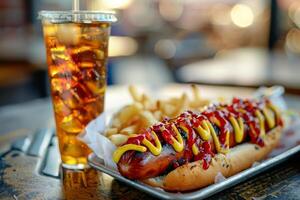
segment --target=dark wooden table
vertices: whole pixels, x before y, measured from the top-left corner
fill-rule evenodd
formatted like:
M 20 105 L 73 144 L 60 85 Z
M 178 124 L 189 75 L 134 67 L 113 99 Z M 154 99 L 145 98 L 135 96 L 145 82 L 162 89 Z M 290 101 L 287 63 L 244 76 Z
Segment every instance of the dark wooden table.
M 51 105 L 49 99 L 44 99 L 17 105 L 4 107 L 0 108 L 0 150 L 1 154 L 0 163 L 0 199 L 153 199 L 152 197 L 142 192 L 127 186 L 115 180 L 108 175 L 96 171 L 92 169 L 88 169 L 84 171 L 62 171 L 58 174 L 44 173 L 45 167 L 45 163 L 55 163 L 57 158 L 49 158 L 49 153 L 51 149 L 57 152 L 56 140 L 50 138 L 47 144 L 39 145 L 45 147 L 37 149 L 32 147 L 39 135 L 47 136 L 48 129 L 39 130 L 42 128 L 49 128 L 53 127 Z M 272 168 L 266 172 L 213 196 L 209 199 L 300 199 L 300 155 L 296 155 L 280 165 Z M 114 87 L 108 89 L 106 105 L 106 111 L 112 112 L 130 101 L 129 95 L 124 87 Z M 216 94 L 224 96 L 248 96 L 253 90 L 245 88 L 212 87 L 202 86 L 202 93 L 206 96 L 210 97 Z M 287 104 L 295 110 L 300 110 L 299 101 L 300 97 L 294 96 L 286 96 Z M 166 88 L 159 91 L 171 95 L 178 93 L 186 89 L 176 86 Z M 31 138 L 31 145 L 24 142 L 21 145 L 15 141 L 21 141 L 22 137 Z M 120 98 L 122 98 L 122 104 L 120 104 Z

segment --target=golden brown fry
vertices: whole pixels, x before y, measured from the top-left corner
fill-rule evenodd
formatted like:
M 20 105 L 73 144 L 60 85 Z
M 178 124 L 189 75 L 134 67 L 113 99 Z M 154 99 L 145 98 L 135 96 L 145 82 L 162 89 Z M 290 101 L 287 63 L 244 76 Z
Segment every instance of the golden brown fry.
M 142 95 L 138 92 L 136 87 L 132 85 L 129 86 L 129 91 L 134 101 L 139 102 L 142 100 Z
M 109 137 L 110 136 L 118 133 L 118 129 L 116 128 L 108 128 L 105 132 L 105 136 Z
M 193 84 L 191 85 L 194 99 L 194 101 L 200 100 L 201 98 L 200 91 L 197 85 Z
M 159 110 L 153 112 L 153 116 L 154 116 L 156 120 L 161 121 L 162 119 L 162 112 Z
M 127 139 L 128 141 L 128 136 L 120 134 L 115 134 L 113 135 L 112 135 L 108 137 L 111 141 L 111 142 L 117 146 L 119 146 L 125 143 L 126 143 Z
M 120 123 L 130 124 L 135 118 L 135 116 L 138 116 L 141 111 L 142 111 L 143 107 L 140 103 L 134 103 L 134 104 L 126 106 L 119 112 L 118 113 L 116 117 L 122 122 Z
M 139 125 L 143 127 L 141 128 L 145 128 L 150 126 L 158 122 L 158 121 L 153 115 L 150 111 L 144 111 L 140 113 L 141 119 L 140 117 L 141 121 L 141 125 Z
M 136 124 L 134 125 L 133 125 L 126 127 L 121 130 L 120 131 L 121 134 L 124 134 L 130 136 L 128 135 L 136 134 L 138 130 L 138 125 Z

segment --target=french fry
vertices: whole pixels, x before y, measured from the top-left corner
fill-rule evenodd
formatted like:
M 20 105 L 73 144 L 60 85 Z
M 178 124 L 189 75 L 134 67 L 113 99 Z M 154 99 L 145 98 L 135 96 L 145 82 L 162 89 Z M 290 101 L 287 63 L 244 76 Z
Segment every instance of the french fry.
M 201 97 L 199 89 L 197 85 L 193 84 L 191 85 L 194 99 L 194 101 L 197 101 L 201 99 Z
M 116 118 L 113 118 L 112 123 L 112 127 L 118 128 L 122 126 L 122 122 L 120 121 L 118 117 L 114 117 Z
M 162 112 L 159 110 L 158 110 L 154 112 L 153 115 L 156 120 L 161 121 L 162 117 Z
M 163 108 L 163 113 L 166 117 L 167 116 L 173 117 L 174 113 L 175 111 L 176 113 L 176 107 L 173 105 L 169 104 L 165 104 Z
M 143 108 L 141 104 L 139 103 L 135 103 L 133 104 L 125 107 L 118 113 L 117 117 L 122 123 L 126 124 L 130 124 L 136 115 L 137 117 Z
M 124 134 L 129 136 L 130 135 L 135 134 L 138 130 L 138 125 L 132 125 L 127 127 L 126 127 L 121 130 L 120 131 L 121 134 Z
M 143 111 L 143 113 L 142 111 L 140 115 L 141 117 L 141 122 L 142 120 L 141 125 L 143 126 L 142 128 L 148 127 L 158 122 L 158 121 L 153 115 L 150 111 Z
M 112 135 L 108 137 L 111 141 L 111 142 L 117 146 L 119 146 L 125 143 L 126 143 L 127 139 L 128 141 L 128 136 L 120 134 L 115 134 L 113 135 Z
M 138 93 L 137 88 L 135 86 L 131 85 L 129 87 L 129 91 L 134 101 L 139 102 L 142 100 L 142 95 Z
M 105 132 L 105 136 L 109 137 L 110 136 L 118 133 L 118 129 L 116 128 L 108 128 Z
M 141 129 L 146 128 L 156 123 L 166 117 L 172 118 L 175 117 L 184 111 L 189 109 L 201 111 L 203 107 L 208 105 L 209 101 L 201 97 L 199 88 L 195 85 L 191 85 L 192 92 L 192 96 L 191 100 L 185 92 L 181 96 L 163 100 L 155 100 L 151 98 L 147 95 L 139 92 L 135 86 L 130 86 L 129 91 L 131 95 L 134 102 L 133 104 L 123 107 L 113 118 L 111 127 L 106 130 L 106 135 L 114 144 L 118 145 L 122 144 L 127 141 L 128 137 L 132 137 L 137 135 Z

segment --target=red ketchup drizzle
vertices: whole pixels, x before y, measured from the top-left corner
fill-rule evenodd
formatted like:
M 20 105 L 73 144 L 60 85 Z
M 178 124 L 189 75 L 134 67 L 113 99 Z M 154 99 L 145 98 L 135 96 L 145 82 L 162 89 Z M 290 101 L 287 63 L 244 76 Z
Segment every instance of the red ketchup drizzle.
M 199 127 L 203 120 L 209 120 L 213 118 L 216 118 L 220 123 L 218 135 L 219 140 L 223 148 L 228 147 L 226 143 L 226 134 L 234 131 L 229 120 L 229 116 L 239 117 L 243 117 L 245 135 L 249 134 L 251 143 L 257 144 L 264 147 L 264 143 L 262 139 L 259 135 L 260 131 L 259 123 L 254 111 L 271 102 L 267 99 L 263 102 L 258 102 L 247 100 L 242 100 L 235 97 L 230 105 L 222 104 L 218 106 L 215 105 L 210 107 L 205 111 L 199 114 L 197 114 L 191 111 L 187 111 L 183 113 L 176 119 L 170 119 L 166 118 L 162 121 L 143 131 L 137 136 L 128 139 L 127 144 L 133 144 L 140 145 L 145 137 L 153 143 L 153 137 L 150 131 L 154 131 L 158 135 L 159 139 L 164 141 L 169 144 L 173 144 L 172 137 L 177 137 L 172 127 L 172 123 L 178 128 L 183 125 L 187 130 L 186 149 L 185 147 L 183 159 L 186 161 L 192 161 L 203 160 L 203 169 L 208 169 L 215 154 L 212 150 L 211 141 L 203 141 L 193 128 Z M 199 153 L 195 156 L 192 152 L 192 147 L 195 143 L 199 149 Z M 282 118 L 276 118 L 276 125 L 282 125 Z M 181 165 L 178 161 L 173 163 L 175 168 Z
M 227 148 L 229 144 L 226 144 L 226 141 L 227 133 L 228 135 L 231 129 L 231 126 L 228 120 L 225 119 L 224 112 L 223 112 L 219 110 L 215 110 L 215 111 L 206 112 L 202 113 L 210 119 L 214 117 L 220 122 L 220 126 L 217 127 L 220 129 L 219 135 L 218 135 L 220 143 L 222 146 L 222 148 Z
M 150 131 L 145 129 L 140 131 L 142 132 L 137 135 L 138 136 L 128 138 L 128 139 L 126 143 L 127 144 L 132 144 L 141 145 L 142 142 L 145 138 L 151 141 L 153 140 L 153 139 L 150 132 L 152 131 Z
M 133 144 L 140 145 L 142 141 L 145 137 L 145 135 L 144 134 L 140 134 L 140 135 L 134 137 L 128 138 L 128 139 L 126 143 L 127 144 Z

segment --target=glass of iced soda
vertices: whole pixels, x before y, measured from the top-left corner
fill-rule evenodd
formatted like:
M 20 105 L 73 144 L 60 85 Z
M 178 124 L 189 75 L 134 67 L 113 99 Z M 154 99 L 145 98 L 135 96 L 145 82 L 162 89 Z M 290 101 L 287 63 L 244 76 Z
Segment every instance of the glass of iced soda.
M 51 95 L 53 104 L 56 128 L 63 167 L 73 169 L 81 169 L 87 167 L 87 157 L 91 151 L 84 143 L 78 140 L 77 136 L 83 131 L 87 124 L 103 112 L 104 106 L 104 97 L 106 86 L 106 66 L 108 55 L 108 41 L 110 34 L 110 27 L 111 23 L 117 21 L 113 13 L 90 11 L 41 11 L 38 16 L 42 21 L 43 30 L 46 49 L 49 79 L 51 88 Z

